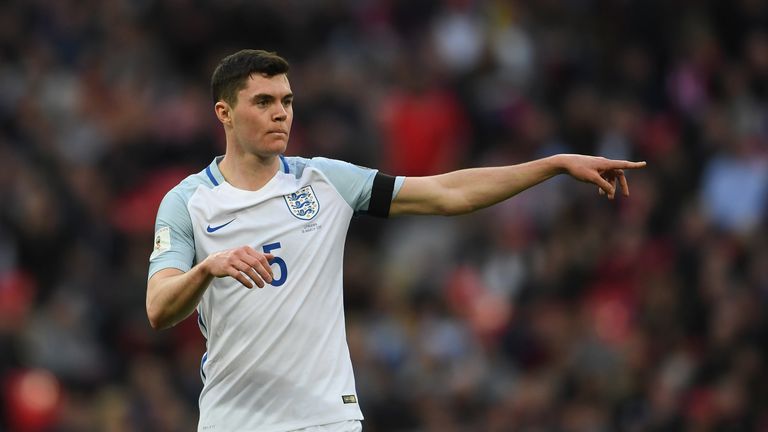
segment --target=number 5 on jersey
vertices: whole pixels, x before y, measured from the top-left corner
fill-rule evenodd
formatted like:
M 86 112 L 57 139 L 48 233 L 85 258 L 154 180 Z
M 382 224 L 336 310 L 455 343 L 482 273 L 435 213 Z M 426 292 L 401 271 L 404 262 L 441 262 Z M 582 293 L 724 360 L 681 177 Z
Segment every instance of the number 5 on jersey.
M 279 268 L 280 272 L 280 278 L 274 278 L 270 285 L 277 287 L 282 286 L 285 282 L 287 278 L 288 274 L 287 266 L 285 260 L 277 256 L 274 257 L 274 258 L 268 261 L 270 265 L 277 264 Z M 262 246 L 264 254 L 272 253 L 273 250 L 281 249 L 281 244 L 282 243 L 278 242 L 267 244 Z

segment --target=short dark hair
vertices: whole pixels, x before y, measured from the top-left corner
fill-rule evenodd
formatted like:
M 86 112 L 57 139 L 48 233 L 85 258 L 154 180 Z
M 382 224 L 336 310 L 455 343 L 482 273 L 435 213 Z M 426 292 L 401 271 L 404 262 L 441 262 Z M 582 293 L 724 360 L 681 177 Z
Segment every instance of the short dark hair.
M 222 100 L 233 106 L 237 103 L 237 93 L 246 86 L 246 81 L 252 74 L 257 73 L 270 77 L 281 74 L 286 74 L 289 69 L 289 64 L 285 59 L 275 53 L 262 50 L 245 49 L 223 58 L 214 71 L 211 78 L 211 90 L 214 103 Z

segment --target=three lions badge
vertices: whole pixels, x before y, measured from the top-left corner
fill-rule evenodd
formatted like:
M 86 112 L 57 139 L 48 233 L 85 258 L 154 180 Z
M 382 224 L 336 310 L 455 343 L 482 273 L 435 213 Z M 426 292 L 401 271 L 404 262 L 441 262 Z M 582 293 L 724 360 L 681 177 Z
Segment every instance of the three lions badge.
M 306 220 L 310 220 L 314 218 L 319 211 L 319 203 L 311 186 L 312 185 L 307 185 L 295 192 L 284 196 L 287 205 L 292 214 L 299 219 Z

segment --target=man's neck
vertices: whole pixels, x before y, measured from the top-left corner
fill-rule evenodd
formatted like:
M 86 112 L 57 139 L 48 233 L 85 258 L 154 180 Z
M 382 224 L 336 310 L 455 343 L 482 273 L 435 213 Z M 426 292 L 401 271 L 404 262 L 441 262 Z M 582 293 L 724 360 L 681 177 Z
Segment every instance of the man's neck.
M 219 164 L 219 169 L 227 182 L 236 188 L 253 191 L 259 190 L 272 179 L 279 169 L 280 163 L 278 156 L 273 156 L 266 158 L 262 158 L 252 155 L 234 156 L 227 153 Z

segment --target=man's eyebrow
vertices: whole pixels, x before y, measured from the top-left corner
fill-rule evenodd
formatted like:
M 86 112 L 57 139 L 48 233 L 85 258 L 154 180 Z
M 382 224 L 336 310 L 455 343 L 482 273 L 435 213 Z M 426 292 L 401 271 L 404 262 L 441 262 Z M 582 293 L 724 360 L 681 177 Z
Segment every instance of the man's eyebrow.
M 273 95 L 262 93 L 260 93 L 253 96 L 252 96 L 251 100 L 255 101 L 260 100 L 273 100 L 275 99 Z
M 262 93 L 260 93 L 253 96 L 252 96 L 251 100 L 256 101 L 270 101 L 275 99 L 275 96 L 270 94 Z M 292 94 L 294 93 L 288 93 L 281 98 L 284 99 L 292 99 L 294 95 Z

